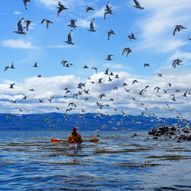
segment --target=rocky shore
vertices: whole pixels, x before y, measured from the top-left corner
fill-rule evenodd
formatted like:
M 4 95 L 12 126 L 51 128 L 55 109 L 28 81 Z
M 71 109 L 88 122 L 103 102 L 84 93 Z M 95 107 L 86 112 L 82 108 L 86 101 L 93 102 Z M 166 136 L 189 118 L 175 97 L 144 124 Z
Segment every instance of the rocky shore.
M 177 140 L 178 142 L 185 141 L 191 141 L 191 128 L 189 127 L 184 127 L 184 128 L 177 126 L 179 125 L 174 125 L 172 126 L 162 126 L 155 128 L 152 129 L 148 131 L 148 135 L 154 136 L 153 137 L 153 139 L 158 139 L 160 137 L 165 137 L 171 139 Z

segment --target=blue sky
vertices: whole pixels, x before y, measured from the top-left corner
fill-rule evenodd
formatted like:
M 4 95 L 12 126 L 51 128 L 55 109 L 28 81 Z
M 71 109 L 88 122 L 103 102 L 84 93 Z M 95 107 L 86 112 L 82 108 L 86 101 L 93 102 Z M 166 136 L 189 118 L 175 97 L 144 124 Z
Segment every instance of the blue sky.
M 18 108 L 22 108 L 22 113 L 37 113 L 55 111 L 55 107 L 62 108 L 58 111 L 64 112 L 69 102 L 77 102 L 79 105 L 79 109 L 74 108 L 74 112 L 80 112 L 81 108 L 88 112 L 96 111 L 106 113 L 121 113 L 122 111 L 128 114 L 139 114 L 146 111 L 144 107 L 149 108 L 150 113 L 159 115 L 164 114 L 167 102 L 176 112 L 167 111 L 168 115 L 176 115 L 178 111 L 184 114 L 187 118 L 190 114 L 190 96 L 189 92 L 191 87 L 189 81 L 191 76 L 190 71 L 190 59 L 191 61 L 190 46 L 191 41 L 187 39 L 190 34 L 190 21 L 191 17 L 189 11 L 191 7 L 188 0 L 183 0 L 175 2 L 172 0 L 162 2 L 159 0 L 152 1 L 148 0 L 139 0 L 140 4 L 144 7 L 145 10 L 135 9 L 133 0 L 113 0 L 108 3 L 112 7 L 113 15 L 108 15 L 105 20 L 103 17 L 105 7 L 107 1 L 96 0 L 92 1 L 78 0 L 64 0 L 60 1 L 69 9 L 63 11 L 60 16 L 57 16 L 57 0 L 33 0 L 27 5 L 28 9 L 26 11 L 22 0 L 14 1 L 10 0 L 4 1 L 0 0 L 2 5 L 0 9 L 0 34 L 1 69 L 0 71 L 1 113 L 8 112 L 19 113 Z M 108 69 L 121 77 L 117 80 L 114 79 L 110 84 L 106 79 L 102 85 L 96 83 L 92 84 L 88 78 L 94 79 L 95 81 L 102 77 L 106 78 L 103 73 L 107 67 Z M 20 35 L 13 32 L 17 29 L 17 22 L 22 18 L 33 21 L 26 35 Z M 86 82 L 86 89 L 90 89 L 90 95 L 80 95 L 77 101 L 71 96 L 78 91 L 77 86 L 78 82 Z M 71 29 L 68 25 L 71 19 L 77 19 L 77 27 L 72 34 L 74 45 L 69 45 L 65 43 L 67 36 Z M 177 33 L 174 37 L 172 34 L 175 26 L 180 24 L 188 28 Z M 175 69 L 171 68 L 173 60 L 178 58 L 182 59 L 182 64 Z M 95 18 L 95 26 L 96 32 L 88 32 L 90 22 L 92 18 Z M 100 101 L 105 105 L 110 104 L 111 107 L 101 110 L 97 108 L 96 101 Z M 59 63 L 63 60 L 67 60 L 74 65 L 69 68 L 65 68 Z M 53 21 L 48 30 L 41 22 L 45 18 Z M 131 47 L 132 51 L 128 56 L 122 55 L 122 50 L 127 47 Z M 115 31 L 116 35 L 111 36 L 111 40 L 107 40 L 107 31 L 111 29 Z M 139 92 L 147 85 L 151 86 L 143 96 L 139 96 Z M 14 61 L 15 70 L 9 69 L 4 73 L 4 67 L 11 64 Z M 126 93 L 122 85 L 126 81 L 132 93 Z M 71 93 L 66 99 L 63 88 L 70 87 Z M 88 13 L 84 12 L 87 5 L 91 6 L 96 10 Z M 136 34 L 136 40 L 129 40 L 127 36 L 132 33 Z M 101 93 L 107 93 L 107 97 L 102 100 L 97 99 Z M 57 97 L 52 104 L 48 103 L 47 99 L 52 96 Z M 113 54 L 113 60 L 109 61 L 105 60 L 108 54 Z M 9 88 L 9 83 L 16 83 L 14 90 Z M 136 79 L 140 82 L 132 87 L 132 80 Z M 178 100 L 175 102 L 171 100 L 175 92 Z M 89 103 L 83 100 L 85 96 L 90 96 Z M 161 89 L 158 93 L 152 89 L 159 86 Z M 21 96 L 26 95 L 28 99 L 24 103 Z M 144 63 L 150 63 L 150 68 L 144 68 Z M 171 89 L 164 95 L 162 91 L 166 88 Z M 38 69 L 32 67 L 36 61 L 39 67 Z M 98 73 L 91 69 L 93 67 L 98 67 Z M 34 88 L 36 92 L 28 92 L 29 88 Z M 161 79 L 156 73 L 164 73 Z M 42 103 L 38 104 L 38 99 L 46 100 Z M 83 65 L 87 65 L 90 69 L 83 69 Z M 117 91 L 112 91 L 115 86 L 119 87 Z M 187 97 L 181 95 L 187 90 Z M 17 104 L 12 103 L 13 99 L 17 99 Z M 109 98 L 115 98 L 113 102 L 109 102 Z M 167 87 L 168 82 L 172 84 L 172 87 Z M 136 102 L 132 101 L 132 97 L 136 97 Z M 34 77 L 40 74 L 42 78 Z M 175 89 L 181 89 L 177 94 Z

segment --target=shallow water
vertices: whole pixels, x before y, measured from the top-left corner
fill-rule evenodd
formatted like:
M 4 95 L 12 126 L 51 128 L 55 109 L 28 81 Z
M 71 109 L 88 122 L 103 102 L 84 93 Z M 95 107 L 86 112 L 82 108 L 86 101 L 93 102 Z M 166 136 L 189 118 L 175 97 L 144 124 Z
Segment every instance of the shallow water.
M 100 142 L 97 144 L 88 142 L 84 142 L 81 147 L 69 146 L 66 142 L 55 144 L 50 144 L 50 138 L 54 137 L 61 138 L 65 137 L 69 132 L 59 131 L 0 131 L 0 190 L 34 190 L 38 191 L 45 190 L 133 190 L 153 190 L 157 191 L 168 190 L 191 190 L 191 143 L 187 142 L 177 143 L 171 140 L 165 140 L 161 141 L 148 138 L 147 132 L 136 132 L 138 136 L 132 137 L 135 132 L 129 131 L 126 133 L 118 131 L 110 131 L 100 132 Z M 82 132 L 85 140 L 90 138 L 90 136 L 96 134 L 92 131 Z

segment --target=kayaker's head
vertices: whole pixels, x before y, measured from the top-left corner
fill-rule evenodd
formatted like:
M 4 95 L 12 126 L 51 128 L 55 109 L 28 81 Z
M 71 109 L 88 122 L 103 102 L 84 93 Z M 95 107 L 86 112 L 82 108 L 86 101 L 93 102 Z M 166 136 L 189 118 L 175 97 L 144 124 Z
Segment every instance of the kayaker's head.
M 72 129 L 72 132 L 76 133 L 77 130 L 74 126 Z
M 77 130 L 74 126 L 72 129 L 72 133 L 75 137 L 77 134 Z

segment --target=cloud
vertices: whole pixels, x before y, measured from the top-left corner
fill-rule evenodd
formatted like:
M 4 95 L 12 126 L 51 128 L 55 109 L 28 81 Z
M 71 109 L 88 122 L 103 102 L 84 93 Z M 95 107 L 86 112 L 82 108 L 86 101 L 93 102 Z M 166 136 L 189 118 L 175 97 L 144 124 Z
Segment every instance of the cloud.
M 153 47 L 155 51 L 160 52 L 170 52 L 182 47 L 188 43 L 184 40 L 180 40 L 181 36 L 182 37 L 181 33 L 185 35 L 185 31 L 181 31 L 180 33 L 173 37 L 172 35 L 175 25 L 180 24 L 185 25 L 183 26 L 188 26 L 190 21 L 191 17 L 189 13 L 189 8 L 191 8 L 191 5 L 189 4 L 189 0 L 184 0 L 180 2 L 180 1 L 175 2 L 171 0 L 167 1 L 160 1 L 158 0 L 154 1 L 142 0 L 142 4 L 145 8 L 145 14 L 146 16 L 137 23 L 137 26 L 141 32 L 142 39 L 141 48 L 143 49 L 147 48 L 152 49 Z M 184 15 L 182 14 L 184 11 Z
M 18 15 L 22 14 L 21 13 L 20 11 L 14 11 L 13 14 Z
M 32 42 L 23 40 L 22 39 L 18 40 L 20 39 L 6 39 L 8 40 L 4 40 L 0 42 L 1 45 L 8 48 L 19 49 L 32 49 L 39 48 L 34 46 L 33 47 Z
M 191 102 L 189 102 L 190 97 L 191 87 L 189 80 L 191 77 L 191 73 L 183 73 L 178 75 L 170 73 L 159 80 L 154 76 L 144 78 L 141 76 L 137 76 L 124 72 L 118 72 L 119 79 L 115 78 L 115 71 L 113 76 L 106 75 L 102 72 L 91 75 L 89 79 L 83 79 L 74 75 L 58 76 L 43 78 L 45 77 L 39 78 L 35 77 L 26 79 L 20 82 L 15 82 L 14 90 L 9 88 L 10 80 L 0 85 L 0 104 L 9 111 L 13 110 L 19 112 L 18 107 L 23 109 L 23 113 L 51 112 L 56 111 L 56 107 L 60 109 L 59 111 L 64 113 L 67 109 L 72 108 L 71 112 L 81 113 L 83 108 L 87 112 L 97 112 L 114 114 L 121 113 L 121 111 L 134 115 L 138 115 L 143 111 L 148 115 L 154 114 L 165 117 L 175 117 L 177 113 L 168 112 L 166 102 L 175 110 L 182 113 L 185 118 L 190 111 Z M 78 107 L 69 107 L 68 104 L 74 102 Z M 141 96 L 140 91 L 144 89 L 148 84 L 149 86 L 146 91 L 145 90 Z M 176 96 L 176 101 L 172 101 L 172 94 Z M 135 79 L 139 82 L 135 84 L 131 84 Z M 106 95 L 101 99 L 98 97 L 102 94 Z M 80 87 L 78 83 L 83 83 L 85 86 Z M 160 87 L 159 92 L 156 91 L 155 87 Z M 98 106 L 97 103 L 103 106 L 101 110 Z M 169 82 L 173 85 L 171 87 L 167 86 Z M 22 99 L 24 95 L 28 98 L 25 100 Z M 52 96 L 53 98 L 51 104 L 49 100 Z M 17 103 L 12 103 L 12 100 L 17 100 Z M 187 97 L 183 96 L 187 90 Z M 102 78 L 102 83 L 97 82 Z M 35 91 L 29 91 L 32 87 Z M 109 76 L 113 80 L 109 81 Z M 38 102 L 41 98 L 42 103 Z M 126 86 L 122 85 L 126 82 Z M 167 90 L 166 94 L 163 90 Z M 27 108 L 30 108 L 30 112 Z

